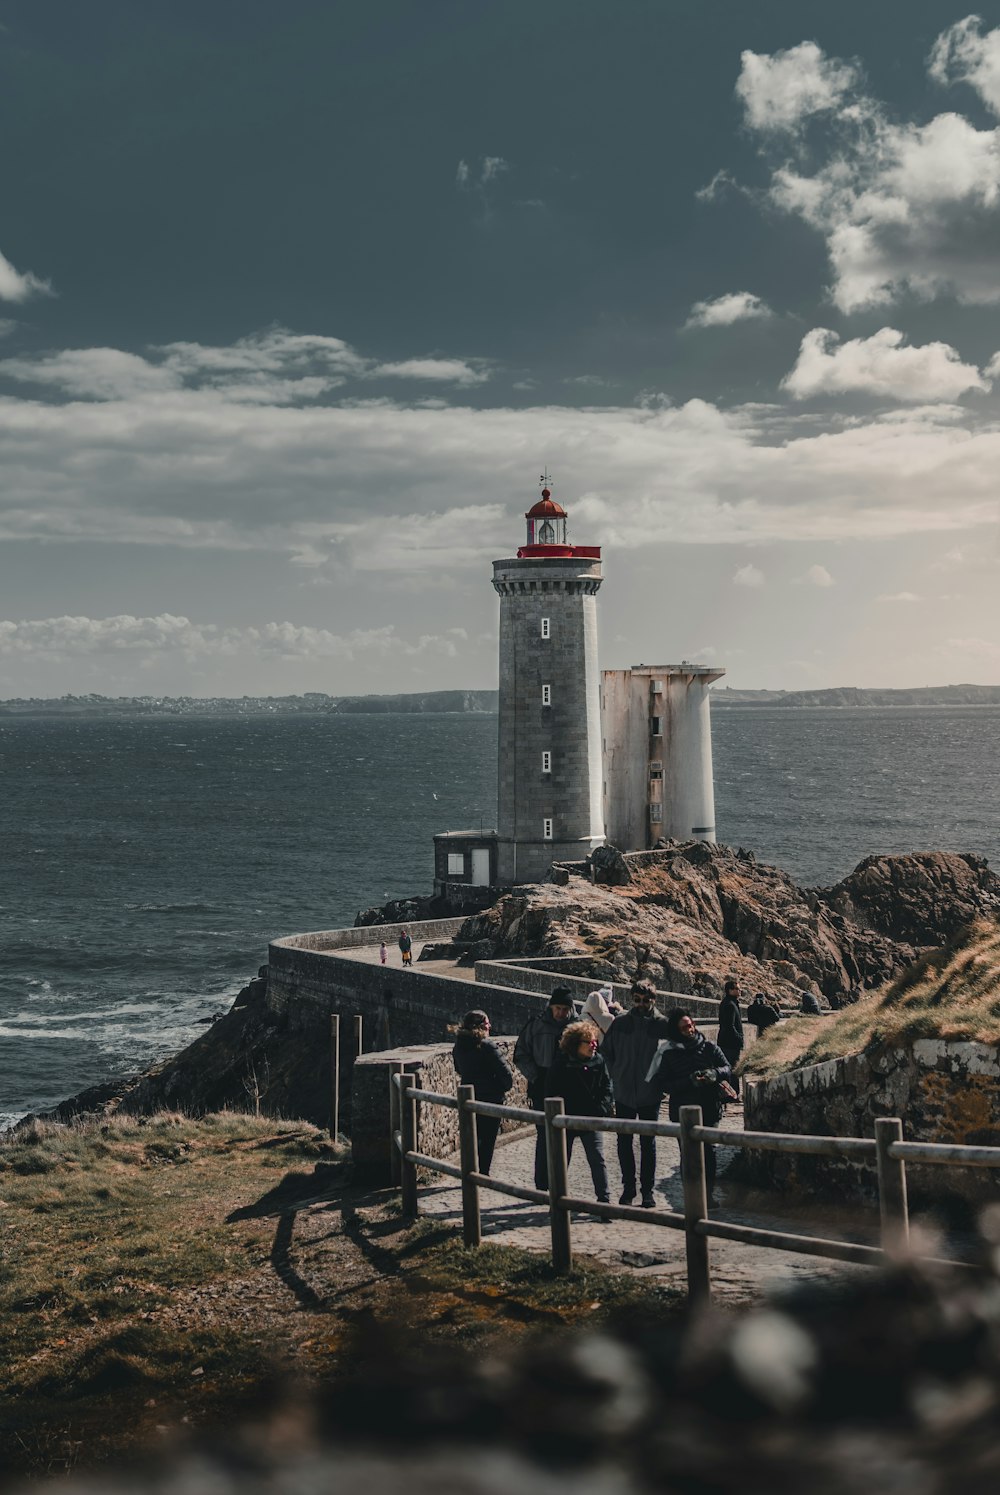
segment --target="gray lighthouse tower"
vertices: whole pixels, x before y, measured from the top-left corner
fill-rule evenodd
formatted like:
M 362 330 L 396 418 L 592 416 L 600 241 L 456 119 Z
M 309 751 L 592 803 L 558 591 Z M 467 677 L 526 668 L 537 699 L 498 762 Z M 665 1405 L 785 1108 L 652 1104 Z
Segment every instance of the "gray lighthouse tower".
M 497 881 L 506 885 L 540 880 L 555 860 L 579 860 L 603 842 L 602 766 L 596 599 L 602 581 L 600 548 L 568 544 L 566 511 L 554 500 L 544 475 L 541 499 L 526 513 L 526 541 L 514 557 L 494 561 L 493 585 L 500 597 Z

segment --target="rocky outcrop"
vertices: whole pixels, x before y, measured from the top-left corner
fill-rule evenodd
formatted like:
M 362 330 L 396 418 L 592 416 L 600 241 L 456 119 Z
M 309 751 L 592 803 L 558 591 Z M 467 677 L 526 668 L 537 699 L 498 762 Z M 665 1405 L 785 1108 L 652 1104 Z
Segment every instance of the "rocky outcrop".
M 752 852 L 690 841 L 623 857 L 629 881 L 613 886 L 574 876 L 565 887 L 532 884 L 512 891 L 487 910 L 465 921 L 459 940 L 489 940 L 495 955 L 588 956 L 593 976 L 623 982 L 642 976 L 662 988 L 702 996 L 720 996 L 725 979 L 734 975 L 748 992 L 767 991 L 796 1006 L 804 990 L 839 999 L 883 984 L 909 965 L 924 948 L 942 944 L 959 925 L 1000 908 L 1000 881 L 980 859 L 946 853 L 870 858 L 834 889 L 801 890 L 783 870 L 758 862 Z

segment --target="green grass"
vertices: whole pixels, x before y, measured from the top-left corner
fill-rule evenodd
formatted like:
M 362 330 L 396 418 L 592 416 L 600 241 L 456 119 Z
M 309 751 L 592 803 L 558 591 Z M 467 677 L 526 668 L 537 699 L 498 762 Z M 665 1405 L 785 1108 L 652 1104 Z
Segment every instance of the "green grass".
M 979 921 L 946 946 L 923 956 L 893 981 L 840 1012 L 824 1018 L 804 1017 L 790 1019 L 767 1030 L 745 1057 L 743 1071 L 766 1079 L 791 1070 L 888 1044 L 905 1045 L 921 1038 L 976 1041 L 995 1046 L 1000 1043 L 1000 922 Z

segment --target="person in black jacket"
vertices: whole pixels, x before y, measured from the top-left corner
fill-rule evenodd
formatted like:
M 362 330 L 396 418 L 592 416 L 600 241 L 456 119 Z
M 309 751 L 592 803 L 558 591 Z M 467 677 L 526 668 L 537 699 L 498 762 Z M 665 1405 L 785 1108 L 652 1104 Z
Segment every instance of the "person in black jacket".
M 490 1019 L 484 1011 L 477 1009 L 466 1013 L 457 1031 L 452 1057 L 461 1084 L 474 1086 L 476 1100 L 501 1104 L 513 1084 L 513 1073 L 494 1043 L 489 1040 Z M 501 1119 L 476 1115 L 479 1171 L 489 1175 Z
M 691 1015 L 685 1009 L 675 1009 L 667 1015 L 669 1038 L 660 1047 L 651 1067 L 650 1077 L 669 1098 L 668 1114 L 671 1121 L 678 1122 L 681 1106 L 698 1105 L 702 1108 L 703 1125 L 716 1126 L 721 1117 L 724 1099 L 736 1097 L 731 1085 L 731 1067 L 722 1050 L 699 1032 Z M 706 1173 L 709 1195 L 714 1187 L 716 1164 L 714 1145 L 705 1143 Z
M 548 1072 L 555 1059 L 561 1037 L 574 1014 L 574 1004 L 569 989 L 560 985 L 553 989 L 546 1007 L 529 1018 L 518 1035 L 513 1054 L 514 1066 L 525 1076 L 530 1108 L 542 1111 Z M 544 1191 L 548 1186 L 545 1126 L 540 1124 L 536 1128 L 536 1142 L 534 1168 L 535 1187 Z
M 725 982 L 724 994 L 719 1006 L 717 1043 L 733 1069 L 738 1063 L 745 1043 L 742 1019 L 739 1003 L 741 992 L 739 983 L 735 978 Z M 733 1081 L 736 1089 L 737 1082 Z
M 614 1092 L 616 1117 L 657 1121 L 662 1094 L 646 1077 L 660 1041 L 668 1037 L 667 1019 L 655 1008 L 655 992 L 638 984 L 633 990 L 631 1010 L 614 1020 L 605 1036 L 601 1052 L 611 1074 Z M 655 1208 L 654 1188 L 656 1175 L 656 1138 L 642 1135 L 639 1140 L 640 1163 L 639 1174 L 642 1208 Z M 622 1175 L 622 1192 L 619 1203 L 628 1206 L 634 1202 L 636 1185 L 635 1136 L 621 1132 L 617 1139 L 618 1157 Z
M 750 1004 L 747 1010 L 748 1021 L 756 1027 L 758 1039 L 769 1028 L 780 1021 L 780 1013 L 773 1001 L 768 999 L 764 993 L 758 993 Z
M 614 1110 L 613 1090 L 607 1066 L 598 1050 L 599 1036 L 596 1026 L 588 1022 L 576 1022 L 567 1025 L 560 1039 L 559 1048 L 546 1077 L 546 1096 L 562 1096 L 567 1116 L 611 1116 Z M 597 1132 L 568 1130 L 567 1135 L 567 1161 L 572 1153 L 575 1136 L 579 1136 L 588 1160 L 597 1199 L 602 1202 L 610 1202 L 607 1170 L 603 1152 L 603 1135 Z

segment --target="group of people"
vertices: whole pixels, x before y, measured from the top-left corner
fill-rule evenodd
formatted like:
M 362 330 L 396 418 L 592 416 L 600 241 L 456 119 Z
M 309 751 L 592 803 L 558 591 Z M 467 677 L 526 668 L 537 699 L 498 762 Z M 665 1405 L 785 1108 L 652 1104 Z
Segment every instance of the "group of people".
M 690 1013 L 679 1007 L 665 1016 L 655 1008 L 655 992 L 641 984 L 634 987 L 628 1011 L 613 1001 L 609 987 L 590 995 L 579 1018 L 568 988 L 556 986 L 545 1008 L 527 1021 L 517 1039 L 512 1060 L 526 1080 L 530 1107 L 542 1111 L 546 1097 L 562 1097 L 567 1115 L 657 1120 L 665 1096 L 670 1120 L 677 1122 L 682 1105 L 700 1104 L 705 1125 L 717 1125 L 726 1099 L 736 1099 L 732 1067 L 743 1045 L 737 986 L 734 1000 L 740 1043 L 732 1061 L 720 1042 L 714 1045 L 698 1029 Z M 474 1086 L 477 1099 L 501 1103 L 515 1080 L 509 1065 L 489 1038 L 490 1022 L 486 1013 L 478 1009 L 467 1013 L 456 1035 L 453 1056 L 460 1082 Z M 655 1209 L 656 1138 L 640 1136 L 637 1178 L 634 1135 L 621 1133 L 616 1140 L 622 1179 L 621 1205 L 634 1204 L 638 1185 L 641 1207 Z M 611 1202 L 602 1131 L 568 1130 L 566 1136 L 569 1156 L 578 1135 L 587 1158 L 598 1201 Z M 480 1172 L 489 1173 L 500 1120 L 479 1116 L 477 1122 Z M 545 1128 L 537 1127 L 533 1182 L 540 1191 L 549 1188 Z M 710 1192 L 715 1176 L 714 1150 L 706 1145 L 706 1168 Z

